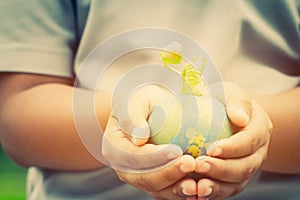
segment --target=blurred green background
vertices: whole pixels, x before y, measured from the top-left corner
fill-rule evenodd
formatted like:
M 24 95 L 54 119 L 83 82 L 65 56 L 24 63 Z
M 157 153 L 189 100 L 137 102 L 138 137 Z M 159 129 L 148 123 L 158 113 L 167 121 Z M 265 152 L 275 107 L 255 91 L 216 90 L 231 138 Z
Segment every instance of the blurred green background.
M 27 170 L 26 169 L 19 166 L 12 161 L 5 153 L 1 147 L 1 143 L 0 146 L 0 200 L 25 200 L 25 193 L 26 187 L 25 189 L 26 181 L 26 174 Z

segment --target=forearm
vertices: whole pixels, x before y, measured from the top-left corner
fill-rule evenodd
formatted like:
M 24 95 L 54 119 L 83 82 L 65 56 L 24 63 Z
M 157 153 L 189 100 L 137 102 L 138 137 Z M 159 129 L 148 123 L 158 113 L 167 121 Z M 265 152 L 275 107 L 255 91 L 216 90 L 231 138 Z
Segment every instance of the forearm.
M 26 166 L 37 166 L 47 168 L 65 170 L 85 170 L 97 168 L 103 165 L 89 154 L 81 142 L 78 134 L 76 130 L 73 118 L 72 99 L 73 91 L 73 87 L 67 85 L 51 84 L 42 84 L 20 92 L 9 99 L 2 108 L 0 121 L 1 123 L 1 140 L 6 151 L 19 163 Z M 96 101 L 102 109 L 99 117 L 101 125 L 106 124 L 106 120 L 110 111 L 109 100 L 109 96 L 102 94 L 100 98 Z
M 262 169 L 269 171 L 285 173 L 300 173 L 300 156 L 299 152 L 300 130 L 300 88 L 296 88 L 296 89 L 276 95 L 256 97 L 256 99 L 262 106 L 266 111 L 271 119 L 274 128 L 272 134 L 267 158 L 263 164 Z

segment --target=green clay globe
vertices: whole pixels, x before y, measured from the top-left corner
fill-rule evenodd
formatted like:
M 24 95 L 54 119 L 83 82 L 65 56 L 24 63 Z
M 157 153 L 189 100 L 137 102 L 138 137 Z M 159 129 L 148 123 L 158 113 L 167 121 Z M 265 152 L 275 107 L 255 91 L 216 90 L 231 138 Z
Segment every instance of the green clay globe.
M 172 98 L 169 99 L 161 105 L 152 108 L 148 121 L 151 133 L 150 142 L 156 144 L 168 144 L 170 143 L 179 145 L 183 149 L 184 153 L 196 157 L 207 154 L 208 148 L 212 143 L 218 140 L 229 137 L 233 134 L 230 124 L 226 114 L 226 110 L 223 104 L 216 99 L 208 96 L 202 96 L 182 95 L 179 101 Z

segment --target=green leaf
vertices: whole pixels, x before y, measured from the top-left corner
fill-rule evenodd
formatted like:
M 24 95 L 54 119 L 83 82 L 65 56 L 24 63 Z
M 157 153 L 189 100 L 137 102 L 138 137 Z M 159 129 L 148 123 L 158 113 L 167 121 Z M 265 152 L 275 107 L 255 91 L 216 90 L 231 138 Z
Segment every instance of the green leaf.
M 169 64 L 180 64 L 182 60 L 182 52 L 176 52 L 166 51 L 162 51 L 161 53 L 160 51 L 160 56 L 165 66 Z
M 186 63 L 186 64 L 182 72 L 182 91 L 180 91 L 184 94 L 189 94 L 199 96 L 201 96 L 200 85 L 202 80 L 201 79 L 201 72 L 196 67 L 189 63 Z
M 185 64 L 183 69 L 181 73 L 174 69 L 171 65 L 177 65 L 182 63 L 183 57 L 183 53 L 182 46 L 180 43 L 176 42 L 172 42 L 171 44 L 166 46 L 164 50 L 160 52 L 160 57 L 165 67 L 174 72 L 182 77 L 182 91 L 181 89 L 182 94 L 189 94 L 193 95 L 200 96 L 202 95 L 200 89 L 201 83 L 202 81 L 201 76 L 206 62 L 205 58 L 201 58 L 197 57 L 193 58 L 191 63 L 187 62 Z

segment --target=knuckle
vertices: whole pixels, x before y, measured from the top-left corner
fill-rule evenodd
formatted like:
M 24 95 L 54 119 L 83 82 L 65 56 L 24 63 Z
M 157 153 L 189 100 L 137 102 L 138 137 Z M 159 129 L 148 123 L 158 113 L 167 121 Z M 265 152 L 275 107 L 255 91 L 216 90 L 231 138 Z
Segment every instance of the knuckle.
M 238 144 L 239 143 L 234 143 L 230 146 L 230 150 L 229 148 L 227 149 L 226 150 L 228 152 L 230 153 L 228 154 L 237 155 L 240 153 L 240 148 Z M 223 151 L 225 152 L 225 150 Z
M 109 152 L 108 152 L 106 148 L 103 148 L 102 150 L 102 154 L 105 159 L 109 161 L 111 156 Z
M 250 148 L 250 152 L 252 153 L 256 151 L 257 150 L 258 142 L 258 138 L 256 137 L 252 137 L 254 138 L 251 138 Z
M 245 188 L 247 184 L 247 181 L 245 181 L 241 183 L 236 185 L 236 187 L 234 187 L 234 189 L 231 195 L 229 196 L 234 196 L 242 192 Z
M 126 159 L 128 167 L 136 169 L 141 169 L 140 165 L 138 163 L 135 155 L 133 154 L 135 153 L 129 153 L 129 155 L 127 161 Z
M 152 191 L 156 191 L 156 189 L 152 182 L 148 180 L 145 175 L 140 175 L 139 177 L 138 175 L 137 182 L 138 187 L 143 189 L 144 190 L 154 192 Z
M 266 144 L 262 147 L 261 148 L 261 149 L 259 153 L 256 158 L 256 160 L 260 162 L 258 167 L 260 167 L 261 164 L 267 159 L 268 153 L 268 146 L 270 145 Z
M 239 147 L 235 145 L 233 146 L 232 147 L 232 152 L 235 156 L 236 155 L 239 153 Z
M 107 142 L 105 142 L 101 145 L 103 145 L 102 150 L 102 155 L 105 159 L 109 161 L 113 155 L 109 150 L 110 149 L 107 144 Z
M 262 162 L 266 160 L 268 156 L 268 151 L 266 151 L 263 156 L 262 161 Z
M 164 176 L 164 179 L 168 182 L 174 182 L 172 181 L 176 180 L 176 174 L 170 172 L 166 172 Z
M 222 195 L 221 187 L 217 185 L 214 185 L 213 188 L 213 192 L 209 197 L 213 199 L 217 199 L 221 197 L 219 196 L 223 196 Z
M 118 163 L 119 159 L 117 158 L 116 158 L 114 154 L 107 150 L 103 150 L 102 153 L 103 156 L 108 163 L 109 166 L 113 168 L 118 168 L 120 165 L 119 161 Z
M 256 171 L 255 167 L 248 167 L 248 169 L 244 172 L 241 180 L 244 181 L 245 181 L 249 180 Z
M 224 166 L 223 167 L 222 171 L 219 171 L 222 173 L 219 173 L 224 175 L 223 178 L 226 179 L 231 179 L 231 176 L 232 172 L 228 167 Z
M 273 131 L 273 124 L 271 120 L 269 118 L 268 122 L 268 126 L 269 124 L 268 129 L 268 131 L 270 135 Z

